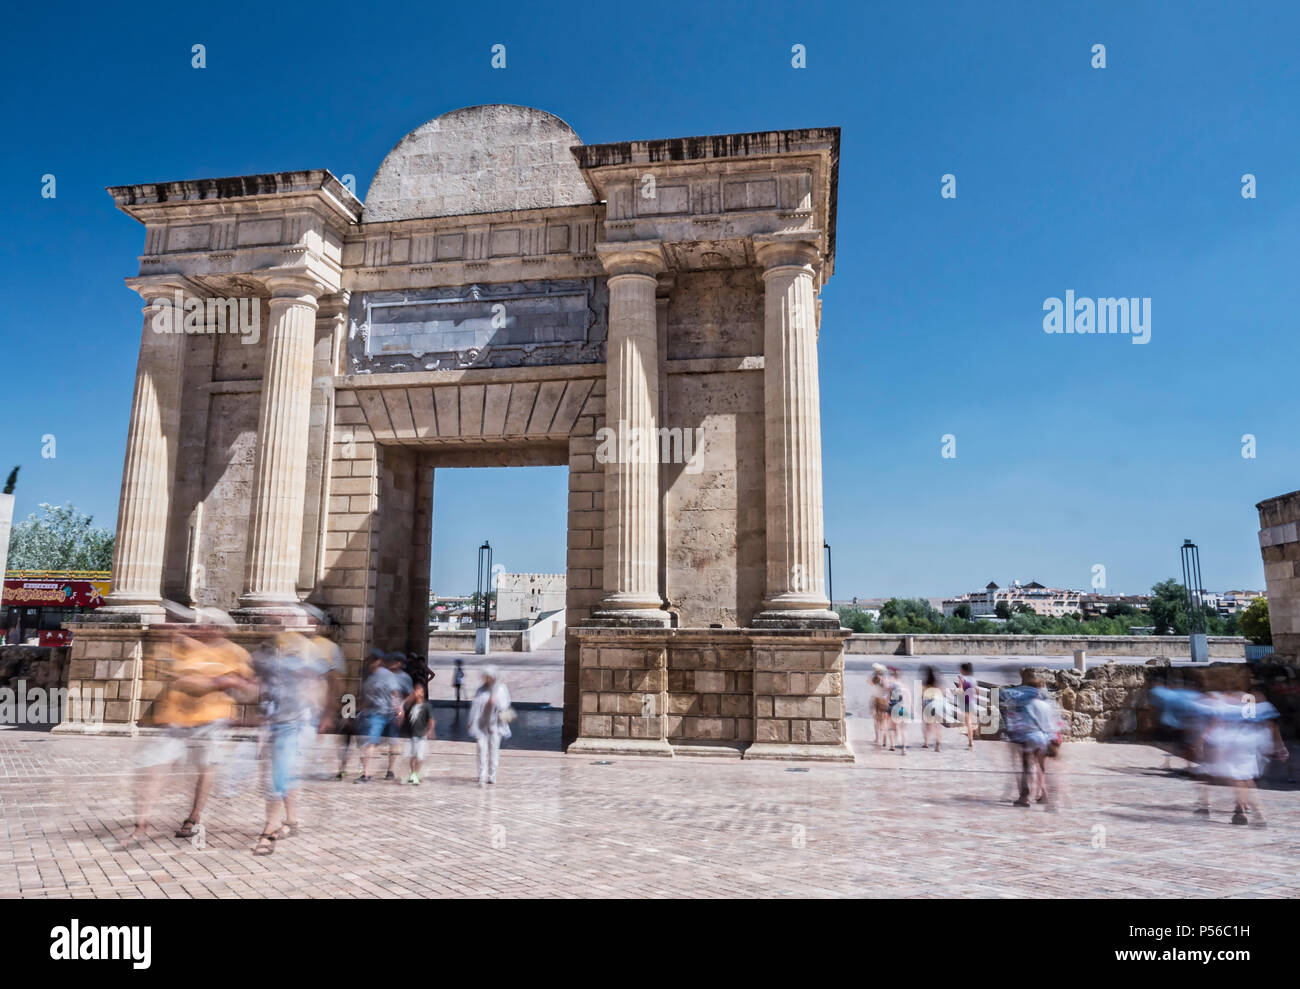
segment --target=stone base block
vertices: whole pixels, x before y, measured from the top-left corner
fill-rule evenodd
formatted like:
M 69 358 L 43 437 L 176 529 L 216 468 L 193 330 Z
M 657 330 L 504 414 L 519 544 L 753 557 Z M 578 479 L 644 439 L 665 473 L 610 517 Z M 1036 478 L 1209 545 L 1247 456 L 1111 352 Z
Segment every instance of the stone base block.
M 51 734 L 64 735 L 95 736 L 134 737 L 141 734 L 142 730 L 136 725 L 130 722 L 120 723 L 111 723 L 107 722 L 97 723 L 76 721 L 78 722 L 61 722 L 50 729 Z
M 672 757 L 674 753 L 672 747 L 664 739 L 604 738 L 595 738 L 581 737 L 570 744 L 565 753 L 572 755 L 612 755 Z
M 577 628 L 569 631 L 579 650 L 565 685 L 578 693 L 578 739 L 567 751 L 577 753 L 641 753 L 782 759 L 853 760 L 852 752 L 845 743 L 843 688 L 843 646 L 850 632 L 838 628 Z
M 743 753 L 743 759 L 805 761 L 854 762 L 856 757 L 848 743 L 828 744 L 785 743 L 758 742 L 749 746 Z
M 758 614 L 750 623 L 754 629 L 817 629 L 836 630 L 841 627 L 839 616 L 833 612 L 820 610 L 804 611 L 769 610 Z

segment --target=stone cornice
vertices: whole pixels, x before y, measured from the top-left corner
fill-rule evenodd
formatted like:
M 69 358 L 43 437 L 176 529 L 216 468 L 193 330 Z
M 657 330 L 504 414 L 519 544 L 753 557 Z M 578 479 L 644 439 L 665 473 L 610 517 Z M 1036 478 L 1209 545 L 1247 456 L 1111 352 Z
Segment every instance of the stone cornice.
M 230 213 L 225 204 L 274 201 L 276 205 L 285 208 L 300 207 L 300 200 L 316 200 L 337 227 L 358 223 L 362 209 L 362 203 L 328 170 L 301 171 L 108 187 L 117 207 L 141 222 L 155 221 L 178 209 L 212 208 L 215 212 Z

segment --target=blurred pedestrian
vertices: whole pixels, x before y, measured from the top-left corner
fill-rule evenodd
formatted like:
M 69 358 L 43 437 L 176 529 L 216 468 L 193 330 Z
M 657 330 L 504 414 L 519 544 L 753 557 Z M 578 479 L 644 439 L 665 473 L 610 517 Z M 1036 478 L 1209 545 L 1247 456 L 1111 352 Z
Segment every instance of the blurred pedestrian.
M 395 715 L 385 728 L 388 741 L 388 756 L 385 780 L 392 781 L 396 780 L 395 767 L 401 751 L 406 734 L 404 726 L 407 704 L 413 692 L 414 680 L 408 671 L 409 659 L 404 653 L 397 651 L 387 654 L 386 665 L 395 677 L 397 684 L 397 701 Z
M 363 743 L 361 762 L 361 775 L 357 778 L 356 783 L 368 783 L 372 781 L 370 767 L 375 751 L 380 744 L 389 744 L 403 696 L 400 690 L 400 683 L 395 674 L 386 666 L 384 654 L 376 650 L 371 653 L 367 666 L 368 672 L 362 684 L 361 712 L 358 723 L 358 740 Z M 392 756 L 390 751 L 390 771 Z
M 180 838 L 193 839 L 202 827 L 200 823 L 230 727 L 237 714 L 236 698 L 250 697 L 254 682 L 248 652 L 219 634 L 195 630 L 195 635 L 175 635 L 160 665 L 165 679 L 164 691 L 154 705 L 153 719 L 164 731 L 144 746 L 138 762 L 142 769 L 135 826 L 127 841 L 134 842 L 146 837 L 152 807 L 162 787 L 164 773 L 168 767 L 184 759 L 198 771 L 191 808 L 174 835 Z
M 1255 699 L 1254 694 L 1234 695 L 1227 693 L 1212 693 L 1206 699 L 1212 718 L 1204 736 L 1204 770 L 1208 785 L 1230 786 L 1234 797 L 1232 824 L 1266 826 L 1255 781 L 1262 775 L 1268 759 L 1287 759 L 1289 755 L 1276 724 L 1279 712 L 1270 702 Z M 1208 800 L 1203 800 L 1200 812 L 1209 815 Z
M 1032 799 L 1054 806 L 1047 776 L 1046 759 L 1058 755 L 1062 739 L 1062 723 L 1055 706 L 1041 680 L 1036 680 L 1027 685 L 1002 692 L 1008 701 L 1007 734 L 1016 749 L 1018 767 L 1019 795 L 1014 806 L 1029 807 Z
M 940 751 L 941 734 L 946 716 L 947 703 L 943 689 L 939 687 L 937 674 L 933 667 L 927 665 L 922 668 L 922 708 L 923 748 L 928 748 L 932 739 L 936 753 Z
M 868 702 L 873 721 L 874 743 L 879 746 L 884 745 L 887 737 L 888 693 L 885 687 L 885 667 L 879 663 L 873 663 L 871 676 L 868 687 Z
M 906 700 L 906 694 L 898 667 L 888 666 L 882 677 L 882 684 L 885 696 L 885 728 L 890 751 L 900 750 L 902 755 L 906 755 L 906 721 L 910 714 Z
M 322 723 L 330 704 L 328 678 L 337 673 L 335 652 L 310 641 L 299 633 L 285 630 L 254 656 L 253 665 L 259 679 L 261 707 L 265 721 L 264 751 L 268 759 L 265 824 L 253 850 L 255 855 L 268 855 L 274 852 L 276 842 L 298 832 L 297 797 L 305 748 Z
M 977 709 L 978 703 L 978 684 L 974 677 L 973 666 L 970 662 L 963 662 L 959 668 L 959 674 L 955 684 L 962 707 L 963 719 L 968 739 L 968 748 L 972 748 L 976 732 Z
M 458 708 L 461 701 L 461 692 L 464 680 L 465 673 L 462 658 L 455 658 L 455 668 L 453 678 L 453 685 L 455 697 L 455 702 Z
M 404 732 L 408 739 L 410 773 L 407 779 L 408 784 L 418 785 L 420 781 L 419 773 L 426 753 L 428 740 L 434 736 L 435 726 L 433 704 L 427 699 L 426 683 L 415 682 L 411 695 L 405 703 Z
M 478 758 L 478 783 L 494 784 L 499 761 L 499 751 L 501 740 L 511 738 L 510 724 L 515 718 L 506 684 L 500 680 L 496 667 L 489 665 L 482 672 L 482 682 L 473 699 L 469 716 L 469 732 L 476 741 Z

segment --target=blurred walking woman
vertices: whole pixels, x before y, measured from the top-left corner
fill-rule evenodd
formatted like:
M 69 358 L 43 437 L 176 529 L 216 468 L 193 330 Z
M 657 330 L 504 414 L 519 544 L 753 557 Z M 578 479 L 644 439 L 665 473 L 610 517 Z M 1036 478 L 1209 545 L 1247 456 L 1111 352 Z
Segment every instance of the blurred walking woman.
M 499 748 L 502 740 L 511 737 L 510 723 L 515 717 L 506 685 L 500 680 L 496 666 L 487 666 L 482 673 L 482 682 L 473 699 L 470 711 L 468 730 L 477 743 L 478 779 L 479 784 L 494 784 L 499 761 Z

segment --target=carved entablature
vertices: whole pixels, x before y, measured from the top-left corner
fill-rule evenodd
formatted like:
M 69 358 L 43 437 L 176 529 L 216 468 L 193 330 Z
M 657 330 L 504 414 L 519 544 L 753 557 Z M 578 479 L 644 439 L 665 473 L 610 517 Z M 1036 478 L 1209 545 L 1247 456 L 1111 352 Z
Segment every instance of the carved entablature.
M 586 278 L 474 284 L 420 289 L 359 292 L 352 294 L 348 316 L 348 373 L 357 374 L 596 363 L 605 361 L 608 294 L 604 279 Z
M 393 291 L 399 305 L 448 302 L 471 286 L 552 286 L 571 280 L 585 283 L 585 338 L 544 339 L 555 328 L 545 323 L 514 323 L 471 346 L 428 346 L 421 330 L 409 359 L 458 366 L 467 349 L 501 348 L 492 361 L 515 363 L 595 360 L 603 341 L 603 287 L 591 281 L 606 275 L 596 247 L 601 243 L 657 242 L 667 271 L 759 267 L 755 238 L 805 233 L 814 250 L 819 286 L 833 271 L 839 130 L 826 128 L 584 146 L 560 118 L 530 108 L 495 106 L 452 111 L 407 136 L 385 159 L 363 206 L 329 171 L 319 170 L 110 188 L 119 207 L 147 226 L 141 275 L 182 275 L 213 295 L 261 292 L 267 274 L 286 268 L 307 274 L 330 291 L 352 292 L 354 307 Z M 387 351 L 362 348 L 351 355 L 355 372 L 381 369 L 399 358 L 391 340 Z M 508 141 L 482 133 L 485 120 L 512 136 Z M 357 327 L 372 325 L 370 309 Z
M 228 290 L 238 277 L 285 267 L 305 270 L 333 289 L 340 284 L 344 241 L 361 216 L 362 204 L 327 170 L 313 170 L 215 179 L 115 187 L 108 189 L 120 209 L 146 225 L 146 234 L 140 274 L 185 274 L 203 282 L 215 291 Z
M 481 282 L 503 282 L 594 276 L 602 271 L 595 250 L 602 211 L 594 204 L 363 224 L 358 225 L 348 239 L 343 250 L 344 285 L 354 291 L 419 288 L 424 286 Z
M 752 240 L 755 235 L 808 231 L 818 248 L 822 279 L 829 278 L 833 267 L 839 132 L 836 127 L 681 139 L 578 146 L 572 150 L 595 196 L 607 202 L 603 237 L 609 241 L 661 241 L 669 267 L 680 269 L 751 267 L 757 263 Z

